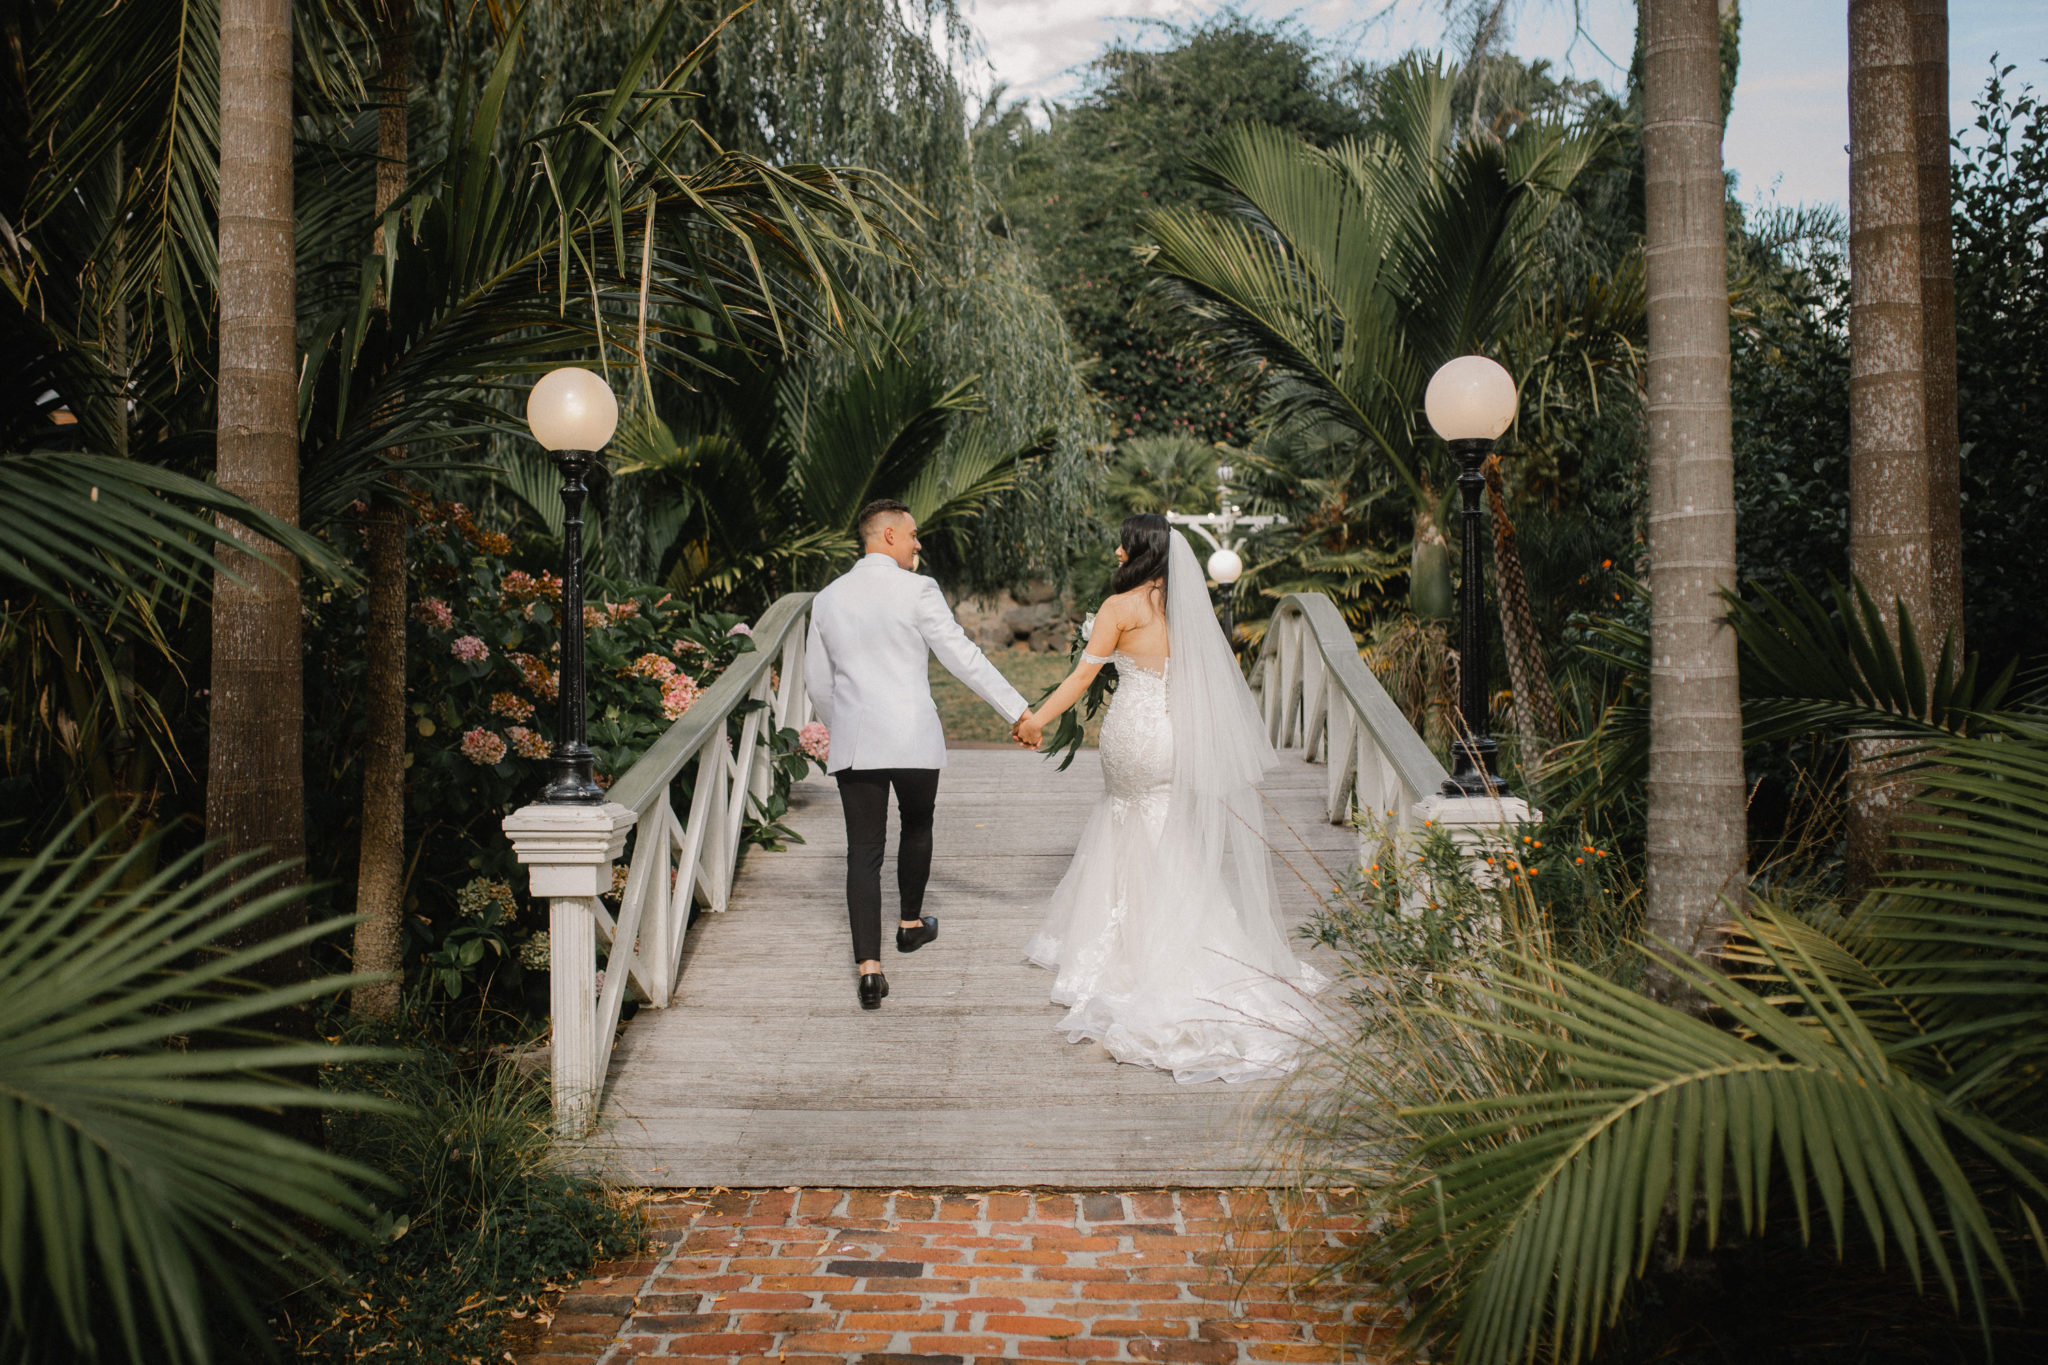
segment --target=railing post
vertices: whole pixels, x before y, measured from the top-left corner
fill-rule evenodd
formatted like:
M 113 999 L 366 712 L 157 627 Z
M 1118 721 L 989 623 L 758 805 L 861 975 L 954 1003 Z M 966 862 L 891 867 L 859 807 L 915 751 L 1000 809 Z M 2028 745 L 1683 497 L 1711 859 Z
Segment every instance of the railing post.
M 1543 815 L 1518 796 L 1449 796 L 1434 794 L 1422 798 L 1412 807 L 1416 822 L 1443 828 L 1464 853 L 1466 866 L 1476 885 L 1489 886 L 1498 879 L 1518 829 L 1540 824 Z M 1492 867 L 1487 861 L 1489 853 L 1505 855 Z
M 550 902 L 550 958 L 551 1068 L 556 1130 L 566 1137 L 582 1132 L 594 1115 L 610 1051 L 610 1039 L 597 1037 L 595 953 L 597 898 L 611 887 L 612 863 L 620 856 L 636 817 L 628 807 L 611 803 L 598 806 L 531 804 L 506 817 L 502 825 L 521 863 L 528 867 L 530 895 Z

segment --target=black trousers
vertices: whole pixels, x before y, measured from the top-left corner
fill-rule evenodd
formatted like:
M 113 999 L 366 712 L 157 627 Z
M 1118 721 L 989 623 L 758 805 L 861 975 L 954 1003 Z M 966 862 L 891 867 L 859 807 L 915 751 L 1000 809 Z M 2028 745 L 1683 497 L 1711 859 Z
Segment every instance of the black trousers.
M 895 787 L 900 823 L 898 878 L 901 920 L 919 919 L 932 861 L 934 808 L 940 769 L 900 768 L 840 771 L 837 775 L 848 839 L 846 891 L 855 962 L 879 959 L 881 938 L 881 868 L 884 860 L 887 804 L 890 787 Z

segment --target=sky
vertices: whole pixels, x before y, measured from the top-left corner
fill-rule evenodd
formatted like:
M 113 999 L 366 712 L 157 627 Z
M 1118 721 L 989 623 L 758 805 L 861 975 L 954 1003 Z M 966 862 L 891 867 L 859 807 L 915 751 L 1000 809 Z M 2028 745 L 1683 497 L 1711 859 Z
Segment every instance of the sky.
M 1724 146 L 1724 161 L 1739 177 L 1739 196 L 1746 202 L 1830 204 L 1847 208 L 1847 44 L 1845 0 L 1750 0 L 1744 6 L 1738 84 Z M 1081 67 L 1115 36 L 1140 36 L 1144 19 L 1188 21 L 1219 8 L 1209 0 L 966 0 L 968 16 L 986 46 L 985 57 L 969 79 L 983 91 L 1000 81 L 1015 95 L 1060 99 L 1078 89 Z M 1994 55 L 2019 68 L 2012 80 L 2048 90 L 2048 0 L 1950 0 L 1951 127 L 1964 132 L 1972 117 L 1970 102 L 1982 89 Z M 1634 0 L 1524 0 L 1509 49 L 1526 58 L 1549 58 L 1562 72 L 1620 89 L 1633 48 Z M 1443 37 L 1443 0 L 1241 0 L 1240 9 L 1265 18 L 1292 17 L 1345 54 L 1376 63 L 1418 46 L 1435 48 Z

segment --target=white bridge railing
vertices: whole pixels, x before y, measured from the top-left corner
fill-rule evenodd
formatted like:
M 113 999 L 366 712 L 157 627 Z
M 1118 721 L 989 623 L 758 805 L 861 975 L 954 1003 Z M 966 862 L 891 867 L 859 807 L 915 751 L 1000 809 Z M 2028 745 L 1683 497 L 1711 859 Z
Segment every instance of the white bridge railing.
M 1275 748 L 1300 748 L 1308 762 L 1326 761 L 1325 812 L 1331 824 L 1344 824 L 1361 812 L 1376 829 L 1391 819 L 1397 829 L 1419 823 L 1418 805 L 1439 794 L 1447 772 L 1361 658 L 1349 626 L 1329 597 L 1315 593 L 1283 597 L 1269 623 L 1252 680 Z
M 756 650 L 740 656 L 636 763 L 614 780 L 603 807 L 528 805 L 503 823 L 530 874 L 532 895 L 550 900 L 551 1065 L 557 1131 L 569 1136 L 583 1131 L 597 1111 L 628 989 L 647 1007 L 665 1008 L 674 997 L 692 904 L 722 912 L 731 893 L 745 820 L 774 790 L 769 728 L 800 727 L 812 716 L 802 676 L 811 594 L 793 594 L 777 600 L 751 629 Z M 1491 828 L 1529 816 L 1520 801 L 1448 801 L 1439 794 L 1446 772 L 1365 664 L 1336 605 L 1321 594 L 1293 594 L 1281 600 L 1265 637 L 1252 680 L 1275 747 L 1300 749 L 1308 762 L 1326 762 L 1325 813 L 1337 825 L 1359 818 L 1361 853 L 1385 831 L 1412 827 L 1432 812 L 1440 823 Z M 602 900 L 630 839 L 628 874 L 616 919 Z M 674 811 L 670 790 L 695 762 L 686 819 Z M 750 700 L 763 703 L 744 716 L 737 746 L 728 744 L 729 719 Z M 595 955 L 600 942 L 609 949 L 600 987 Z
M 604 807 L 528 805 L 503 823 L 530 875 L 532 895 L 550 900 L 551 1062 L 556 1129 L 567 1136 L 583 1131 L 596 1113 L 628 989 L 648 1007 L 667 1007 L 674 996 L 692 904 L 717 912 L 726 909 L 737 867 L 744 822 L 773 791 L 773 759 L 768 746 L 773 730 L 804 725 L 811 715 L 804 684 L 804 653 L 811 594 L 801 592 L 778 599 L 751 628 L 755 649 L 738 657 L 631 767 L 614 778 Z M 611 868 L 631 835 L 627 878 L 615 920 L 602 898 L 612 884 Z M 686 820 L 676 815 L 671 786 L 695 762 Z M 744 716 L 736 746 L 728 740 L 729 719 L 750 700 L 762 703 Z M 609 949 L 600 985 L 595 955 L 599 942 Z

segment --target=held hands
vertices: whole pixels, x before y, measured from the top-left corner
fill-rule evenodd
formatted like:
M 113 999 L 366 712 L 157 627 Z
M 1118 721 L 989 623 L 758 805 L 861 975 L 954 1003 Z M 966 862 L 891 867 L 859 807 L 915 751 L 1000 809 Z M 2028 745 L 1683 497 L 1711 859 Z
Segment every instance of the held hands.
M 1043 734 L 1043 727 L 1036 719 L 1029 709 L 1014 722 L 1011 733 L 1014 740 L 1024 749 L 1035 750 L 1039 747 Z

